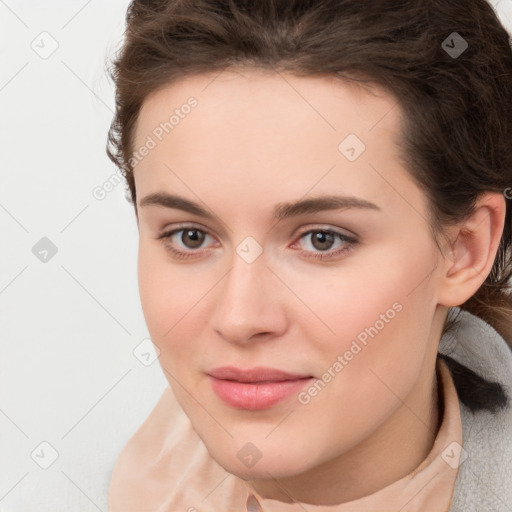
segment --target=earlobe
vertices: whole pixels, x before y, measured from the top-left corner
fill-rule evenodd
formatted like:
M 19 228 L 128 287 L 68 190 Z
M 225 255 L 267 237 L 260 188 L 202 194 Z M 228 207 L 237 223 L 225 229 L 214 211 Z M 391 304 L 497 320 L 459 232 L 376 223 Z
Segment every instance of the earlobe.
M 474 295 L 484 282 L 492 269 L 503 232 L 506 212 L 506 202 L 504 196 L 499 193 L 486 193 L 478 200 L 473 212 L 466 220 L 450 231 L 450 244 L 445 257 L 445 272 L 440 286 L 438 300 L 439 304 L 449 307 L 461 305 Z

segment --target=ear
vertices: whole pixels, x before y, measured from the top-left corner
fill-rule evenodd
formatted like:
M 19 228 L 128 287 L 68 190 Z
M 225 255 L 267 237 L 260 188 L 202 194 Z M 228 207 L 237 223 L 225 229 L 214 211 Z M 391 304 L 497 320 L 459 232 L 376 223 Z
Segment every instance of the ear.
M 503 233 L 506 213 L 506 200 L 502 193 L 485 193 L 479 199 L 471 216 L 463 222 L 450 228 L 447 233 L 449 242 L 447 253 L 444 257 L 444 266 L 438 289 L 438 304 L 449 307 L 457 306 L 462 304 L 476 293 L 491 271 Z

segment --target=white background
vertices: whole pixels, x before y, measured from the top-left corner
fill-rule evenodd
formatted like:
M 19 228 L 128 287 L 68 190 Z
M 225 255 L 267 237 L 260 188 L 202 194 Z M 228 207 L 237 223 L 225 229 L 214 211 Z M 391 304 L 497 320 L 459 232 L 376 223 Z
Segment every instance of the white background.
M 116 169 L 105 154 L 106 136 L 114 110 L 114 90 L 105 72 L 108 60 L 121 42 L 128 0 L 0 1 L 0 229 L 2 242 L 0 257 L 0 510 L 7 512 L 107 511 L 108 485 L 112 468 L 123 445 L 147 416 L 167 384 L 157 361 L 148 366 L 132 353 L 148 335 L 140 307 L 136 277 L 137 229 L 132 205 L 125 200 L 125 183 L 120 183 L 101 200 L 94 198 L 93 190 L 116 178 Z M 42 261 L 31 250 L 45 236 L 58 248 L 56 254 Z M 512 0 L 493 1 L 502 22 L 512 31 Z M 136 353 L 146 353 L 145 345 Z

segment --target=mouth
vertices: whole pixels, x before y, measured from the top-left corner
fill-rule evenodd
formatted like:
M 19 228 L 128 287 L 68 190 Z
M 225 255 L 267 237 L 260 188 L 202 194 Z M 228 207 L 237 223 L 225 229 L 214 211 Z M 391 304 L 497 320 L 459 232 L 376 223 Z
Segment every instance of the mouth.
M 244 370 L 232 367 L 220 367 L 207 373 L 214 393 L 225 403 L 234 408 L 248 410 L 260 410 L 269 408 L 289 398 L 315 379 L 310 375 L 291 373 L 277 369 L 261 367 Z

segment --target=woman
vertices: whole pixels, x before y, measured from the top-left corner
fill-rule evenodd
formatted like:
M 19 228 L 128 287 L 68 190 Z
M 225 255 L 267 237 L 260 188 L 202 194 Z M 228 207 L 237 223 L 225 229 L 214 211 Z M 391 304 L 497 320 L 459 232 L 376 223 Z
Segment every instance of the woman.
M 145 319 L 169 385 L 151 414 L 124 448 L 111 477 L 110 511 L 242 510 L 285 511 L 406 511 L 511 510 L 511 466 L 512 302 L 511 298 L 512 54 L 507 33 L 486 1 L 444 1 L 356 2 L 352 0 L 296 1 L 177 0 L 173 1 L 133 1 L 128 10 L 126 39 L 113 68 L 118 109 L 109 134 L 108 155 L 125 173 L 139 227 L 139 287 Z

